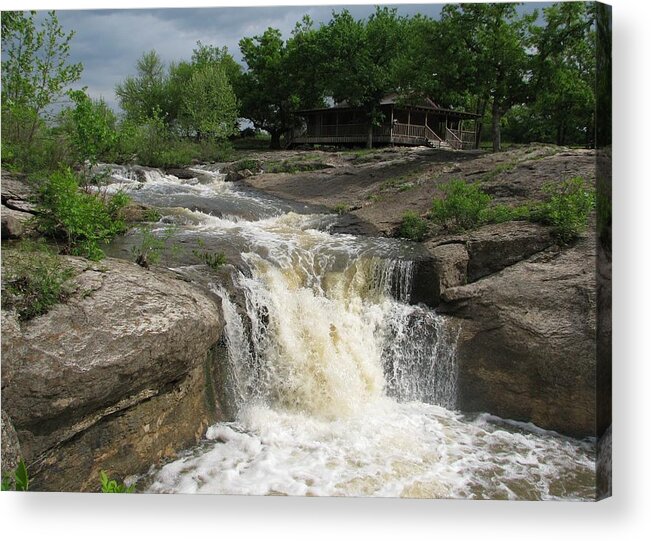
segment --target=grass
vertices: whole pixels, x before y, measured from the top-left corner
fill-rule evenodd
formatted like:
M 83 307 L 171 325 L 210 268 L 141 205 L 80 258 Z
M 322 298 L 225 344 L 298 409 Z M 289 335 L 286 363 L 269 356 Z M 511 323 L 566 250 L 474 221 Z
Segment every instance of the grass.
M 4 250 L 2 261 L 3 271 L 3 281 L 5 285 L 5 294 L 3 300 L 4 307 L 14 308 L 20 321 L 28 321 L 46 313 L 56 304 L 64 301 L 69 295 L 68 281 L 75 275 L 74 270 L 66 265 L 53 249 L 44 242 L 22 241 L 11 248 Z

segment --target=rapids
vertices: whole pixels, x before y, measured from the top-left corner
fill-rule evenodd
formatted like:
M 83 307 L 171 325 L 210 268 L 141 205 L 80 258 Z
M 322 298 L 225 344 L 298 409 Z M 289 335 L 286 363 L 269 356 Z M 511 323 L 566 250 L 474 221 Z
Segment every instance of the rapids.
M 455 410 L 457 377 L 455 348 L 458 332 L 454 323 L 427 307 L 409 305 L 413 263 L 423 253 L 417 244 L 395 239 L 358 237 L 330 232 L 340 217 L 315 208 L 285 202 L 223 181 L 217 167 L 195 169 L 198 178 L 185 181 L 150 170 L 135 176 L 129 169 L 104 166 L 110 174 L 109 190 L 126 190 L 136 201 L 162 208 L 163 217 L 153 232 L 165 232 L 168 223 L 174 223 L 173 240 L 181 244 L 195 242 L 238 259 L 228 288 L 213 278 L 210 287 L 222 300 L 227 351 L 222 399 L 233 418 L 210 427 L 201 443 L 139 481 L 147 492 L 277 495 L 391 496 L 441 498 L 554 499 L 588 500 L 594 498 L 594 442 L 570 439 L 536 427 L 483 414 L 468 415 Z M 197 266 L 181 262 L 174 265 L 178 271 Z

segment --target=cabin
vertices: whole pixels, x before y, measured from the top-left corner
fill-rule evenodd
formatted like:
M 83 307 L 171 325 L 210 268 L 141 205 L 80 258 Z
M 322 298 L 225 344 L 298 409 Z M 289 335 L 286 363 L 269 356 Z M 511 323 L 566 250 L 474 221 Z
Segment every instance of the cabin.
M 408 104 L 399 100 L 397 94 L 391 94 L 381 100 L 380 107 L 383 117 L 381 125 L 373 127 L 372 139 L 373 145 L 395 145 L 426 146 L 456 150 L 476 149 L 477 114 L 443 108 L 428 98 Z M 345 101 L 331 107 L 301 110 L 297 113 L 305 122 L 290 134 L 289 143 L 292 146 L 300 144 L 321 144 L 344 145 L 367 144 L 369 128 L 367 118 L 361 109 L 349 106 Z

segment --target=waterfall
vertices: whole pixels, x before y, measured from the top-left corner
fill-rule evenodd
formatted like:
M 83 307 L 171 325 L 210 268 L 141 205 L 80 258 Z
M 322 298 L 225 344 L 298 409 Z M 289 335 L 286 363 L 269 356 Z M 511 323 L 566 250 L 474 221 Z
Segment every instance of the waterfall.
M 247 257 L 252 273 L 251 278 L 240 274 L 234 283 L 246 300 L 246 314 L 238 313 L 226 290 L 221 287 L 214 290 L 222 298 L 226 325 L 230 397 L 236 410 L 248 403 L 261 400 L 271 405 L 328 419 L 335 419 L 359 411 L 387 393 L 401 401 L 417 400 L 450 407 L 455 403 L 456 382 L 454 333 L 447 330 L 444 318 L 423 307 L 410 306 L 401 301 L 408 299 L 414 269 L 411 262 L 373 257 L 352 260 L 336 271 L 331 268 L 338 265 L 334 258 L 324 261 L 308 253 L 297 252 L 289 260 L 272 262 L 253 255 Z

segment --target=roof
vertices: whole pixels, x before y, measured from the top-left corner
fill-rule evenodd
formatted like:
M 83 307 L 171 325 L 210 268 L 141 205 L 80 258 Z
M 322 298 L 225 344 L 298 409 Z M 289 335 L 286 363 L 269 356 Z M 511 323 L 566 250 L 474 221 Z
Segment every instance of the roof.
M 399 94 L 395 93 L 391 93 L 383 97 L 380 101 L 380 105 L 395 105 L 406 108 L 430 111 L 434 111 L 452 116 L 471 118 L 478 118 L 480 115 L 473 113 L 452 109 L 444 108 L 435 103 L 430 97 L 420 98 L 411 102 L 401 100 Z M 351 110 L 358 109 L 358 107 L 351 106 L 345 100 L 330 107 L 320 108 L 305 109 L 297 111 L 298 114 L 323 112 L 328 111 L 332 111 Z

